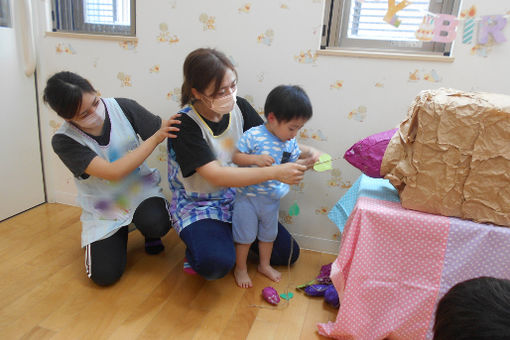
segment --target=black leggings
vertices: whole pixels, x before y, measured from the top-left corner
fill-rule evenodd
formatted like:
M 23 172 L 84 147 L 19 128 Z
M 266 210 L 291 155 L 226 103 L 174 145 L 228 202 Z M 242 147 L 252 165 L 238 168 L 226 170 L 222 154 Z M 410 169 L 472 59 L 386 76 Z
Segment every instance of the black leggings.
M 96 241 L 86 246 L 85 264 L 88 276 L 97 284 L 101 286 L 107 286 L 116 282 L 122 275 L 125 269 L 127 258 L 127 250 L 128 226 L 123 226 L 114 234 L 108 238 Z M 171 224 L 169 216 L 166 207 L 166 202 L 163 198 L 157 197 L 152 197 L 143 201 L 136 209 L 132 221 L 145 238 L 158 238 L 163 236 L 169 231 Z

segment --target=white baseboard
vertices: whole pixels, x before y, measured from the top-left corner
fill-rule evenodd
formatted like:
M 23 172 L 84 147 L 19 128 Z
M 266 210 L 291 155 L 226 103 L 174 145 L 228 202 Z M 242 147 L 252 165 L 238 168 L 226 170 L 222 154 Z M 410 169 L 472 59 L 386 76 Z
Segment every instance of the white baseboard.
M 78 206 L 77 201 L 77 195 L 75 194 L 70 193 L 66 192 L 56 191 L 54 193 L 55 203 L 60 203 L 74 206 Z
M 323 253 L 327 253 L 337 255 L 339 251 L 340 245 L 340 241 L 336 240 L 332 240 L 314 237 L 309 236 L 300 234 L 291 233 L 292 235 L 297 241 L 301 249 L 311 250 Z
M 327 253 L 337 255 L 339 251 L 340 241 L 314 237 L 295 233 L 291 233 L 292 235 L 297 241 L 301 249 L 304 249 L 323 253 Z M 57 191 L 53 193 L 55 198 L 55 203 L 60 203 L 74 206 L 78 206 L 76 199 L 77 196 L 74 194 L 66 192 Z

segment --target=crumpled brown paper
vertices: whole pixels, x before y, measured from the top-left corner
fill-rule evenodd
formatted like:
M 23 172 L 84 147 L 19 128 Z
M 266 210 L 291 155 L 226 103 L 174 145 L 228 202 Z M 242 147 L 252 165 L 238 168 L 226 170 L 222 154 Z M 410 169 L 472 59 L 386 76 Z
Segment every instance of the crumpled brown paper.
M 445 88 L 441 89 L 422 91 L 410 106 L 407 117 L 400 125 L 399 129 L 390 142 L 385 152 L 381 167 L 381 175 L 388 179 L 398 190 L 403 207 L 420 211 L 506 226 L 510 226 L 510 96 L 490 93 L 466 92 Z

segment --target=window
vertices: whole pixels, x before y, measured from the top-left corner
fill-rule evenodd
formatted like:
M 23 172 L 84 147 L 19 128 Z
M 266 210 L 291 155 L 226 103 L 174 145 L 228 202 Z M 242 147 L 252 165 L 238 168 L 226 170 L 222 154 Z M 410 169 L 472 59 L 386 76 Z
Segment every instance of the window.
M 390 0 L 326 0 L 324 22 L 321 49 L 340 49 L 363 51 L 432 54 L 449 56 L 453 44 L 418 40 L 414 34 L 427 19 L 432 17 L 426 15 L 435 14 L 449 14 L 457 16 L 459 9 L 459 0 L 415 0 L 407 3 L 408 5 L 400 10 L 391 18 L 386 18 L 390 1 L 394 7 L 405 1 L 401 0 L 394 1 Z
M 81 33 L 104 34 L 135 36 L 135 0 L 53 0 L 53 10 L 52 14 L 53 24 L 53 31 L 57 31 Z
M 12 27 L 11 21 L 10 6 L 9 0 L 0 0 L 0 27 Z

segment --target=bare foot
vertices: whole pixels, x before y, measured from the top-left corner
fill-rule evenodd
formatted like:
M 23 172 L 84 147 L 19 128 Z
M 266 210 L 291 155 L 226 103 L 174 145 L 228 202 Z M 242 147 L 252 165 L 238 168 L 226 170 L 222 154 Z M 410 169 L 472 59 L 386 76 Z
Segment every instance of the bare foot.
M 276 282 L 279 282 L 281 278 L 281 273 L 276 270 L 269 265 L 265 266 L 263 266 L 259 264 L 258 269 L 258 271 L 266 276 L 272 280 Z
M 252 282 L 248 274 L 247 270 L 241 270 L 235 269 L 234 272 L 235 279 L 238 286 L 242 288 L 251 288 L 252 286 Z

